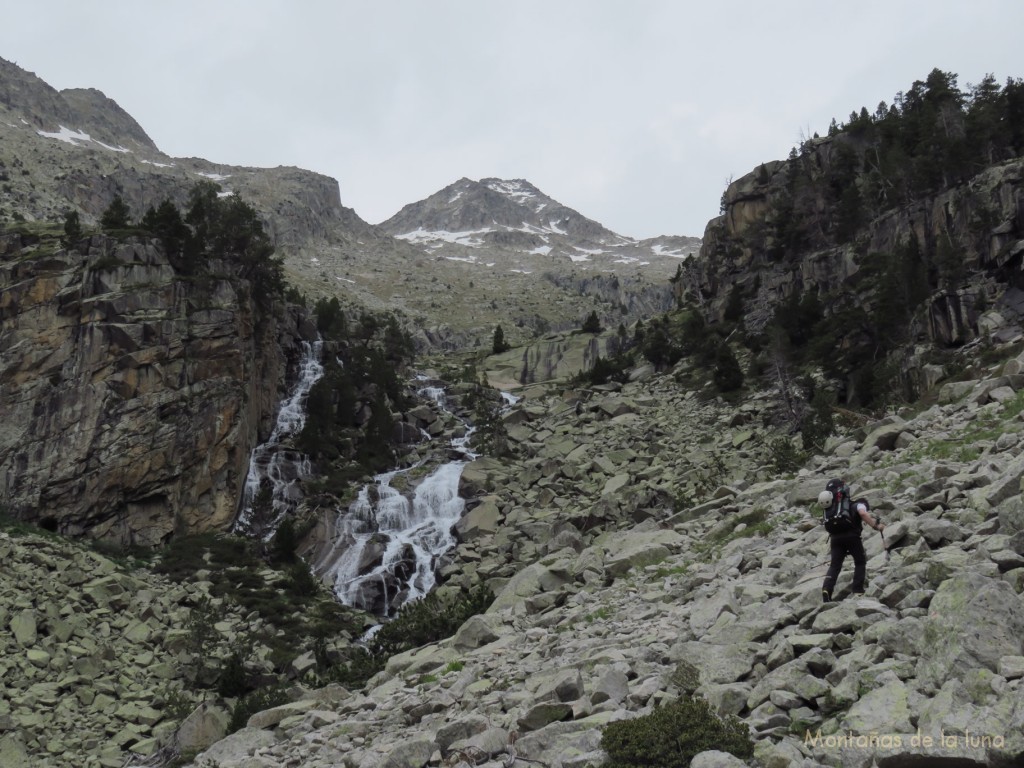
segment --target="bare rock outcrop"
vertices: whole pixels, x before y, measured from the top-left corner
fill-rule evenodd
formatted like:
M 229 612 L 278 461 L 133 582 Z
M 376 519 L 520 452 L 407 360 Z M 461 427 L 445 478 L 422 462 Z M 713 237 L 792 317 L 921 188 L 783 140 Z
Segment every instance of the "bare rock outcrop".
M 1018 280 L 1024 254 L 1021 225 L 1024 220 L 1024 162 L 1018 159 L 989 167 L 970 180 L 891 210 L 863 225 L 855 238 L 844 242 L 811 227 L 810 240 L 795 251 L 778 242 L 778 220 L 785 217 L 781 207 L 796 160 L 767 163 L 730 184 L 723 196 L 724 214 L 708 222 L 699 256 L 676 287 L 681 296 L 706 301 L 712 317 L 722 318 L 733 289 L 746 295 L 748 323 L 764 324 L 773 309 L 791 297 L 816 292 L 822 297 L 833 296 L 839 287 L 857 296 L 857 302 L 870 313 L 877 299 L 863 289 L 872 269 L 871 255 L 897 253 L 912 236 L 924 251 L 933 253 L 948 244 L 963 273 L 972 278 L 932 291 L 916 324 L 920 335 L 941 346 L 962 345 L 980 336 L 984 313 L 993 306 L 1010 311 L 1000 299 Z M 805 147 L 811 166 L 824 169 L 836 162 L 837 138 L 811 141 Z M 828 200 L 816 198 L 805 205 L 822 215 L 828 211 Z
M 295 348 L 299 325 L 282 312 L 259 312 L 253 305 L 247 283 L 234 279 L 227 265 L 210 265 L 210 274 L 186 280 L 176 272 L 156 243 L 137 240 L 121 242 L 97 235 L 72 249 L 53 252 L 31 247 L 18 236 L 7 236 L 0 245 L 0 350 L 0 495 L 17 515 L 71 535 L 81 534 L 152 546 L 174 534 L 223 528 L 233 519 L 259 427 L 275 410 L 288 363 L 283 350 Z

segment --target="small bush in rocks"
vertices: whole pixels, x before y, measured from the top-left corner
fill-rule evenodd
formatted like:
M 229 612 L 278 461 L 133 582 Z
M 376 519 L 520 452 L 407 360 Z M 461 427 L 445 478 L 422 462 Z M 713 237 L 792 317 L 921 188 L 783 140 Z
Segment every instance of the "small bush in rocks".
M 753 755 L 753 745 L 746 726 L 735 716 L 719 717 L 704 699 L 683 697 L 658 708 L 648 715 L 610 723 L 603 732 L 601 746 L 609 755 L 608 768 L 688 768 L 693 757 L 701 752 L 713 749 L 728 752 L 742 759 Z
M 476 590 L 447 598 L 440 598 L 437 593 L 431 593 L 421 599 L 403 606 L 394 620 L 383 626 L 373 639 L 371 647 L 374 652 L 390 656 L 451 636 L 469 617 L 487 610 L 494 598 L 493 592 L 481 585 Z

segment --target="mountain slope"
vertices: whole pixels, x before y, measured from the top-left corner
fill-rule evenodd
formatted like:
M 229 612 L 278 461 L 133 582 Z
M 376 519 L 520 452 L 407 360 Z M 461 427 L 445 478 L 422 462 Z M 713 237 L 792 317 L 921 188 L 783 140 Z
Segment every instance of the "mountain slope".
M 292 284 L 311 297 L 337 296 L 347 304 L 397 312 L 416 330 L 420 347 L 471 348 L 488 345 L 495 326 L 504 323 L 510 341 L 525 340 L 551 329 L 575 328 L 594 310 L 608 323 L 641 319 L 672 305 L 668 284 L 681 258 L 697 249 L 695 238 L 663 238 L 631 242 L 543 196 L 524 182 L 457 182 L 475 203 L 450 220 L 440 221 L 443 192 L 428 206 L 436 212 L 413 223 L 423 205 L 408 206 L 394 218 L 398 239 L 385 227 L 371 226 L 341 202 L 337 181 L 314 172 L 289 167 L 263 168 L 230 166 L 199 158 L 172 158 L 161 152 L 131 117 L 98 90 L 85 89 L 57 91 L 31 73 L 0 59 L 0 226 L 21 221 L 61 223 L 67 211 L 78 211 L 86 227 L 93 226 L 117 194 L 127 203 L 134 221 L 167 198 L 183 209 L 190 190 L 199 181 L 215 181 L 225 193 L 237 193 L 258 210 L 284 261 Z M 439 238 L 409 236 L 418 229 L 472 226 L 495 219 L 507 222 L 473 247 L 453 243 L 438 250 Z M 611 291 L 580 272 L 598 271 L 623 278 L 623 284 Z M 538 211 L 511 202 L 530 195 L 550 209 Z
M 22 124 L 40 131 L 62 135 L 79 134 L 81 142 L 103 142 L 123 149 L 122 144 L 139 149 L 156 150 L 154 143 L 134 119 L 100 91 L 93 89 L 68 89 L 59 92 L 34 75 L 0 58 L 0 108 L 4 108 Z

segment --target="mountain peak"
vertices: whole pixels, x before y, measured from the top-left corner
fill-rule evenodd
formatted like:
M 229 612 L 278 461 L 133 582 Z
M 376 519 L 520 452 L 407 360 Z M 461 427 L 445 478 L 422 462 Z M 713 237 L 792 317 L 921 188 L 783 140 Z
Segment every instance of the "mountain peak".
M 640 241 L 620 235 L 546 195 L 528 180 L 487 177 L 476 181 L 464 177 L 422 200 L 406 206 L 380 226 L 392 236 L 419 245 L 437 257 L 493 265 L 502 262 L 511 268 L 530 269 L 538 259 L 568 262 L 606 268 L 613 264 L 643 266 L 656 261 L 684 258 L 696 250 L 697 238 L 658 238 L 656 242 Z
M 97 141 L 117 147 L 130 144 L 158 151 L 154 143 L 136 121 L 113 100 L 97 89 L 89 88 L 77 88 L 58 91 L 34 74 L 9 61 L 0 58 L 0 108 L 5 108 L 29 125 L 40 131 L 77 137 L 82 141 Z

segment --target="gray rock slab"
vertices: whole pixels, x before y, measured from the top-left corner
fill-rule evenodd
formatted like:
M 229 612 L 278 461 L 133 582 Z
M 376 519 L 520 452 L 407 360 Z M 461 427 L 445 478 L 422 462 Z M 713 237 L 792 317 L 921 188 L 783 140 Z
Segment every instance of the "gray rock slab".
M 717 750 L 709 750 L 697 754 L 692 759 L 690 763 L 690 768 L 746 768 L 746 762 L 729 753 Z
M 197 757 L 197 761 L 204 761 L 212 768 L 219 768 L 223 765 L 229 765 L 251 756 L 259 749 L 272 746 L 277 743 L 276 737 L 269 731 L 263 729 L 246 727 L 215 743 Z
M 918 677 L 937 687 L 948 679 L 958 677 L 980 666 L 996 672 L 1001 657 L 1024 655 L 1024 604 L 1008 583 L 968 570 L 951 577 L 940 584 L 931 602 L 921 637 L 917 670 Z

